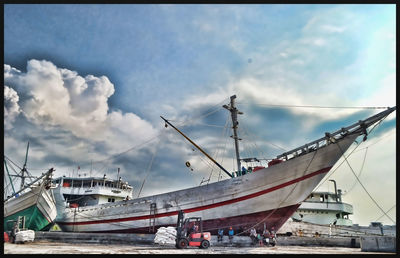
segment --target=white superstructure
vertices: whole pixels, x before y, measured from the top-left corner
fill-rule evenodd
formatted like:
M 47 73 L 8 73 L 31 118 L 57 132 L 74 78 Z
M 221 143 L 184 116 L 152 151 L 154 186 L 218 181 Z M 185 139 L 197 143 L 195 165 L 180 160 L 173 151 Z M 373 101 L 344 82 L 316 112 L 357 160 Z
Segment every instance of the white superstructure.
M 61 177 L 53 179 L 53 183 L 56 187 L 52 190 L 56 201 L 58 218 L 64 213 L 66 208 L 76 208 L 81 209 L 84 207 L 88 207 L 101 204 L 117 202 L 128 199 L 132 199 L 133 189 L 128 183 L 120 180 L 114 180 L 105 177 Z
M 300 221 L 324 225 L 333 225 L 350 226 L 353 224 L 351 218 L 350 220 L 349 215 L 353 214 L 353 206 L 350 204 L 342 202 L 341 191 L 342 190 L 338 189 L 337 193 L 329 192 L 313 192 L 308 196 L 306 200 L 302 202 L 297 211 L 293 214 L 292 219 L 295 221 Z

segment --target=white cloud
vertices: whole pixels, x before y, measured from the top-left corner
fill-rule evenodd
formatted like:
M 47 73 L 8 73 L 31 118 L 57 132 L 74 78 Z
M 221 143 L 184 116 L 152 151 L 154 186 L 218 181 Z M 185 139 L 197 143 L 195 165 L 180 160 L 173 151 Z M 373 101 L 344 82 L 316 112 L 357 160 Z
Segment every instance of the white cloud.
M 5 65 L 5 81 L 28 97 L 20 101 L 21 108 L 25 116 L 39 127 L 53 128 L 57 127 L 70 132 L 79 138 L 106 143 L 110 147 L 109 151 L 131 147 L 140 139 L 145 139 L 155 135 L 156 131 L 151 124 L 134 114 L 117 111 L 109 112 L 108 99 L 114 92 L 114 86 L 107 77 L 103 76 L 98 77 L 91 75 L 83 77 L 79 75 L 74 71 L 57 67 L 49 61 L 29 60 L 27 67 L 27 73 L 22 73 L 9 65 Z M 17 103 L 19 96 L 8 91 L 6 95 Z M 17 108 L 7 109 L 9 120 L 13 117 L 10 112 L 16 113 Z
M 18 106 L 19 97 L 16 91 L 13 89 L 5 85 L 4 88 L 4 126 L 6 130 L 12 128 L 13 126 L 12 124 L 21 111 L 19 105 Z
M 312 43 L 317 46 L 324 46 L 326 44 L 324 39 L 320 38 L 317 38 L 313 40 Z
M 359 21 L 355 19 L 354 15 L 349 11 L 347 9 L 340 6 L 323 10 L 318 10 L 318 12 L 314 12 L 312 16 L 303 28 L 302 31 L 307 34 L 321 33 L 326 34 L 336 34 L 341 33 L 347 30 L 349 26 L 353 26 L 359 24 Z
M 321 25 L 321 29 L 329 33 L 340 33 L 345 31 L 347 29 L 343 26 L 336 26 L 328 24 L 324 24 L 326 25 Z
M 109 125 L 108 129 L 104 135 L 109 145 L 110 149 L 117 153 L 125 150 L 135 145 L 138 145 L 143 142 L 156 136 L 157 131 L 150 123 L 141 118 L 135 114 L 131 113 L 123 113 L 120 111 L 114 111 L 107 115 L 106 125 Z
M 11 65 L 4 64 L 4 79 L 9 79 L 21 73 L 22 72 L 17 69 L 10 66 Z

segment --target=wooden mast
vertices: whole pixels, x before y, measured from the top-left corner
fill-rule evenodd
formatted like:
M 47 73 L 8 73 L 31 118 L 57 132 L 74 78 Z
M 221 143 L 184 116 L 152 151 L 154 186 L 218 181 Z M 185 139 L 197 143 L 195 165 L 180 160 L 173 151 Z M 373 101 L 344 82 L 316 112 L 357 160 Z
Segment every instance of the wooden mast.
M 237 120 L 237 115 L 239 114 L 244 114 L 235 107 L 235 103 L 236 95 L 234 95 L 230 97 L 230 105 L 223 105 L 223 107 L 231 112 L 233 134 L 233 136 L 230 136 L 234 139 L 235 145 L 236 156 L 238 173 L 239 175 L 241 172 L 241 167 L 239 151 L 239 139 L 237 134 L 237 130 L 239 122 Z

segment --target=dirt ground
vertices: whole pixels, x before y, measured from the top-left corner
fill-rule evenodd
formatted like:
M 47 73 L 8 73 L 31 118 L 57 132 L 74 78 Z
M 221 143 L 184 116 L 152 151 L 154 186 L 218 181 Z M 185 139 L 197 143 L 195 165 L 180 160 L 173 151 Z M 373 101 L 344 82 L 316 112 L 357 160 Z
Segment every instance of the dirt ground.
M 4 243 L 4 254 L 375 254 L 371 252 L 361 252 L 360 248 L 326 247 L 311 247 L 295 246 L 255 247 L 231 247 L 211 246 L 207 249 L 201 249 L 194 247 L 190 247 L 186 249 L 177 249 L 172 245 L 115 245 L 93 244 L 77 244 L 54 242 L 39 241 L 35 242 L 19 244 Z M 374 253 L 377 254 L 386 254 L 384 253 Z

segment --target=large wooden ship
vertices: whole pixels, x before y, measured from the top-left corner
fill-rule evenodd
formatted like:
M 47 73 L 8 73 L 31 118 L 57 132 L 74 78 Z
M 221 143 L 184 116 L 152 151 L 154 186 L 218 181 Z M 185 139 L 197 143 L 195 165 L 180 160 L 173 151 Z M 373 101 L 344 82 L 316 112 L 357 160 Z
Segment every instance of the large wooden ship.
M 202 217 L 204 230 L 216 233 L 218 228 L 227 228 L 232 227 L 237 233 L 254 226 L 259 232 L 263 230 L 264 226 L 278 230 L 293 214 L 312 191 L 356 139 L 361 135 L 367 136 L 367 128 L 382 120 L 389 114 L 394 111 L 395 107 L 390 108 L 378 114 L 331 133 L 325 133 L 321 138 L 279 155 L 268 163 L 267 167 L 258 167 L 244 174 L 240 174 L 241 168 L 237 145 L 238 136 L 236 130 L 238 125 L 237 118 L 238 110 L 235 106 L 235 100 L 236 96 L 232 96 L 229 104 L 223 106 L 231 112 L 233 127 L 233 135 L 236 145 L 237 160 L 238 170 L 231 174 L 165 118 L 165 124 L 175 129 L 216 164 L 219 168 L 229 175 L 228 179 L 203 185 L 165 193 L 126 200 L 75 207 L 71 207 L 66 204 L 60 206 L 56 221 L 63 231 L 83 232 L 146 233 L 155 233 L 159 227 L 175 226 L 179 209 L 189 216 L 194 217 Z M 117 184 L 114 189 L 118 190 Z

